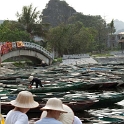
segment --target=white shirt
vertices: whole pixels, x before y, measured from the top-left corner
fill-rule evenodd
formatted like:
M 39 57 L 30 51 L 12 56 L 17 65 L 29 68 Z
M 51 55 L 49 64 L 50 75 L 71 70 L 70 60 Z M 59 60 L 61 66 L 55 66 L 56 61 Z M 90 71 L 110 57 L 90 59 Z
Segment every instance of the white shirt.
M 28 121 L 28 116 L 26 114 L 19 111 L 10 110 L 7 115 L 5 120 L 5 124 L 29 124 Z
M 73 124 L 82 124 L 81 120 L 76 116 L 74 116 L 74 119 Z
M 63 123 L 53 118 L 52 118 L 45 117 L 35 122 L 35 124 L 61 124 Z

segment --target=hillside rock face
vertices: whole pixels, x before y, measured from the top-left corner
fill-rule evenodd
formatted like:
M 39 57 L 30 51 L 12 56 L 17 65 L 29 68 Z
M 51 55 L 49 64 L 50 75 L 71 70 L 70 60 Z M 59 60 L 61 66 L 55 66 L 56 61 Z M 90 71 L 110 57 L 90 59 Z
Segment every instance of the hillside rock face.
M 42 18 L 42 22 L 44 23 L 48 23 L 53 27 L 57 26 L 62 23 L 67 23 L 68 18 L 71 17 L 75 12 L 76 14 L 76 9 L 75 11 L 72 7 L 68 6 L 68 5 L 65 1 L 55 0 L 50 0 L 48 4 L 47 4 L 45 9 L 42 11 L 42 16 L 43 14 Z

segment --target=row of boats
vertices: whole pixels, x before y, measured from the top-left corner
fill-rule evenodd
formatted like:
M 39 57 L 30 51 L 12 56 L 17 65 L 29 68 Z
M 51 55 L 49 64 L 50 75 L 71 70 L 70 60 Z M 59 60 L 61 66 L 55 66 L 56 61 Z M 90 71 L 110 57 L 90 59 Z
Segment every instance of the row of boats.
M 40 108 L 44 106 L 46 102 L 49 98 L 54 97 L 60 98 L 63 102 L 65 104 L 66 104 L 72 108 L 74 112 L 82 113 L 83 111 L 87 111 L 91 113 L 92 114 L 94 118 L 87 120 L 88 121 L 92 121 L 92 122 L 97 119 L 98 119 L 99 115 L 100 117 L 102 113 L 102 118 L 106 117 L 107 119 L 107 114 L 106 116 L 104 111 L 103 111 L 100 113 L 94 114 L 96 109 L 96 108 L 100 108 L 112 106 L 115 104 L 120 103 L 120 101 L 123 101 L 124 95 L 124 91 L 121 91 L 120 93 L 116 91 L 105 91 L 101 92 L 95 91 L 91 93 L 84 91 L 71 91 L 69 92 L 57 92 L 39 93 L 35 93 L 34 95 L 34 99 L 40 103 L 39 107 L 35 108 L 30 110 L 30 112 L 41 112 Z M 2 111 L 7 112 L 14 107 L 8 102 L 11 100 L 16 98 L 17 94 L 12 94 L 14 95 L 9 95 L 5 97 L 6 96 L 1 97 L 1 105 Z M 115 117 L 115 115 L 109 116 L 110 112 L 108 111 L 109 118 L 111 118 Z M 120 115 L 116 115 L 116 118 L 120 118 Z M 123 113 L 122 110 L 121 113 Z M 84 117 L 83 119 L 85 120 Z M 123 116 L 122 114 L 121 116 Z
M 124 96 L 124 91 L 119 93 L 120 92 L 110 91 L 98 92 L 91 93 L 84 91 L 72 91 L 68 92 L 56 92 L 40 93 L 33 93 L 34 95 L 34 99 L 40 103 L 40 107 L 44 106 L 46 102 L 49 98 L 54 97 L 60 98 L 63 102 L 64 103 L 69 105 L 74 111 L 78 111 L 78 112 L 83 110 L 100 106 L 102 107 L 109 106 L 118 102 L 122 100 L 123 100 Z M 9 102 L 10 101 L 16 98 L 17 94 L 6 94 L 6 97 L 5 95 L 1 96 L 1 105 L 5 107 L 2 107 L 3 110 L 11 109 Z M 33 109 L 38 112 L 40 111 L 39 108 Z
M 15 99 L 18 93 L 23 90 L 27 90 L 33 93 L 34 97 L 34 99 L 40 103 L 40 107 L 33 109 L 31 109 L 30 112 L 41 112 L 40 108 L 45 105 L 46 102 L 49 98 L 54 97 L 60 98 L 63 102 L 64 103 L 68 105 L 76 112 L 81 112 L 86 110 L 90 110 L 99 107 L 107 107 L 119 102 L 123 100 L 124 98 L 124 93 L 123 89 L 124 85 L 124 68 L 123 63 L 119 63 L 121 64 L 113 64 L 105 65 L 99 64 L 91 65 L 64 65 L 44 67 L 27 68 L 21 69 L 14 68 L 12 73 L 7 73 L 3 75 L 0 75 L 0 86 L 1 107 L 3 112 L 7 111 L 13 108 L 13 106 L 11 106 L 9 102 L 14 99 Z M 31 75 L 35 76 L 33 77 L 38 77 L 42 82 L 44 86 L 45 87 L 41 88 L 40 87 L 36 89 L 35 86 L 31 89 L 28 88 L 29 83 L 28 78 Z

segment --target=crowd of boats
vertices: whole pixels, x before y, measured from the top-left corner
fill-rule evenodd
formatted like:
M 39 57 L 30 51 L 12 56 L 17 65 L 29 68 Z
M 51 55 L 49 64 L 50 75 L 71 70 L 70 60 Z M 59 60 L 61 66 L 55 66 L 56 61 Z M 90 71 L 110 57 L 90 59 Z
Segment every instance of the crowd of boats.
M 28 90 L 33 93 L 34 97 L 34 99 L 40 103 L 40 107 L 33 109 L 31 109 L 30 112 L 41 112 L 40 108 L 45 105 L 46 102 L 49 98 L 54 97 L 60 98 L 63 102 L 64 103 L 68 105 L 72 108 L 74 112 L 81 112 L 87 110 L 92 113 L 93 117 L 94 116 L 96 115 L 91 110 L 98 107 L 108 107 L 117 103 L 123 100 L 124 98 L 124 90 L 123 92 L 124 84 L 124 63 L 113 63 L 111 64 L 99 64 L 77 65 L 54 65 L 43 67 L 30 67 L 22 69 L 16 68 L 9 68 L 15 70 L 11 73 L 7 73 L 3 75 L 0 75 L 0 86 L 1 108 L 3 112 L 7 111 L 13 108 L 9 103 L 11 100 L 15 99 L 18 93 L 23 90 Z M 31 75 L 40 79 L 41 79 L 42 82 L 44 86 L 43 88 L 39 87 L 40 88 L 35 88 L 35 86 L 31 89 L 28 88 L 29 84 L 28 77 Z M 116 113 L 116 118 L 115 115 L 109 116 L 108 117 L 109 119 L 113 117 L 117 119 L 121 116 L 119 114 L 118 118 Z M 105 120 L 103 119 L 97 118 L 100 122 Z M 88 120 L 93 122 L 93 118 Z M 104 113 L 103 115 L 102 113 L 102 118 L 104 118 Z M 109 120 L 108 122 L 112 123 L 114 123 Z M 106 119 L 107 115 L 105 115 Z M 123 120 L 122 117 L 121 120 Z

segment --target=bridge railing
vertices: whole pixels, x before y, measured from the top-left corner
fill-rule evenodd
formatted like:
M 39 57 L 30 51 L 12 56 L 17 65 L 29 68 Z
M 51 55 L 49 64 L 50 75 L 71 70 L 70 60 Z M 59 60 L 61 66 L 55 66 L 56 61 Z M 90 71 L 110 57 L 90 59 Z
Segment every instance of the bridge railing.
M 22 47 L 35 49 L 39 51 L 40 51 L 45 54 L 49 57 L 53 59 L 53 54 L 46 50 L 46 49 L 39 45 L 34 43 L 28 42 L 22 41 L 24 42 L 22 42 L 24 46 Z M 15 48 L 13 49 L 18 48 L 17 46 L 17 42 L 11 42 L 12 44 L 12 49 Z M 7 43 L 5 42 L 0 42 L 0 46 L 4 45 Z M 7 53 L 6 51 L 5 53 Z
M 26 47 L 30 48 L 34 48 L 44 53 L 52 58 L 53 58 L 53 54 L 51 53 L 41 46 L 37 44 L 29 42 L 23 42 L 25 46 Z

